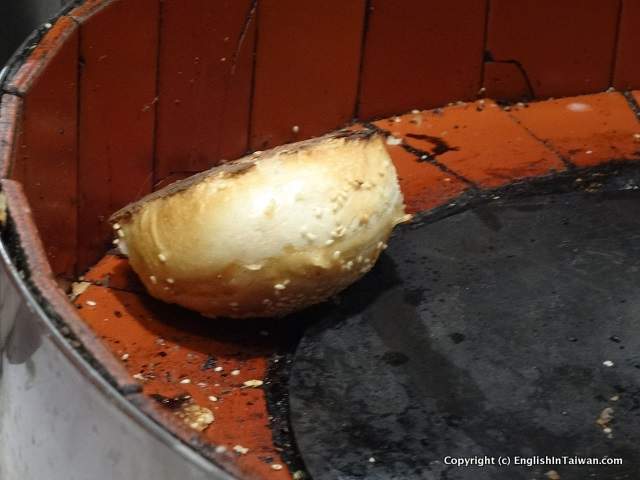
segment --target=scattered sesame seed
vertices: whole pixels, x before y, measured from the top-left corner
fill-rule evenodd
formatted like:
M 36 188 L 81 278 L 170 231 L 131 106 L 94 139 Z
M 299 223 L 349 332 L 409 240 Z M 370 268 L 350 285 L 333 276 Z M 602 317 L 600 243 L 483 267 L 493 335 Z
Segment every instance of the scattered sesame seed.
M 263 385 L 263 381 L 261 380 L 248 380 L 242 383 L 246 387 L 251 388 L 255 388 L 259 387 Z
M 606 427 L 604 428 L 603 429 L 603 433 L 608 434 L 612 433 L 612 429 L 610 427 Z
M 227 448 L 227 447 L 220 445 L 215 448 L 215 452 L 219 454 L 226 452 Z
M 240 374 L 240 370 L 236 369 L 237 370 L 233 370 L 229 373 L 233 376 L 238 376 Z
M 240 445 L 235 445 L 233 448 L 234 452 L 243 455 L 249 452 L 249 448 L 244 447 Z
M 373 457 L 371 457 L 367 460 L 371 463 L 375 463 L 376 461 L 377 460 Z
M 402 144 L 402 138 L 399 138 L 389 135 L 386 140 L 386 144 L 389 145 L 394 146 Z
M 245 268 L 249 270 L 256 271 L 261 269 L 263 265 L 259 264 L 248 264 L 250 265 L 245 265 Z
M 138 380 L 144 381 L 147 379 L 141 373 L 137 373 L 133 375 L 133 379 L 134 378 Z
M 420 110 L 414 109 L 410 111 L 412 112 L 410 113 L 415 114 L 419 114 L 420 112 Z
M 399 123 L 401 122 L 401 118 L 397 116 L 393 118 L 393 122 L 395 123 Z
M 115 239 L 111 242 L 115 245 L 118 245 L 119 241 L 119 239 Z
M 203 382 L 199 382 L 198 384 L 197 382 L 197 386 L 203 388 L 207 387 L 207 383 Z
M 294 125 L 292 128 L 292 132 L 294 133 L 298 133 L 300 131 L 300 127 L 298 125 Z
M 606 428 L 610 422 L 614 419 L 614 409 L 611 407 L 607 407 L 602 410 L 602 412 L 598 415 L 600 416 L 596 419 L 596 423 L 601 426 L 601 427 Z
M 44 24 L 44 26 L 47 30 L 48 29 L 52 28 L 52 24 L 48 22 Z
M 187 384 L 191 383 L 191 380 L 189 378 L 185 378 L 179 381 L 181 382 L 179 383 L 183 384 Z
M 98 304 L 94 301 L 92 300 L 88 300 L 84 303 L 86 303 L 86 305 L 91 306 L 95 306 Z
M 129 355 L 130 354 L 126 353 L 122 355 L 121 358 L 124 361 L 128 360 L 129 356 Z
M 170 284 L 174 284 L 175 282 L 176 281 L 172 278 L 168 278 L 167 277 L 166 282 Z
M 124 238 L 125 236 L 124 231 L 122 229 L 118 229 L 120 230 L 117 230 L 117 234 L 120 238 Z
M 620 397 L 618 396 L 620 395 L 615 395 L 611 397 L 610 396 L 610 401 L 618 401 Z
M 286 286 L 284 284 L 280 283 L 274 285 L 274 289 L 278 290 L 282 290 L 286 289 Z
M 213 402 L 217 402 L 218 401 L 218 397 L 211 395 L 213 396 L 209 396 L 208 399 Z
M 560 476 L 558 472 L 554 470 L 550 470 L 545 473 L 545 476 L 550 480 L 560 480 L 561 477 Z
M 283 469 L 283 466 L 280 464 L 275 463 L 271 464 L 271 469 L 276 470 L 278 471 Z
M 602 362 L 603 365 L 607 367 L 613 367 L 615 365 L 613 361 L 609 360 L 606 360 Z
M 265 305 L 268 305 L 272 303 L 272 301 L 270 299 L 266 298 L 261 302 Z
M 325 241 L 325 245 L 328 246 L 332 245 L 335 241 L 334 239 L 329 239 Z
M 223 367 L 222 366 L 218 366 L 214 368 L 215 373 L 216 372 L 220 372 L 223 371 Z
M 299 470 L 293 473 L 293 480 L 302 480 L 306 477 L 305 473 L 301 470 Z
M 225 62 L 226 61 L 226 57 L 221 57 L 220 60 L 221 62 Z
M 332 232 L 332 236 L 337 238 L 341 237 L 345 234 L 346 230 L 347 229 L 343 226 L 339 226 Z
M 152 275 L 149 276 L 149 280 L 150 280 L 152 284 L 157 284 L 157 280 L 156 276 Z
M 230 302 L 229 305 L 231 307 L 238 307 L 239 305 L 239 303 L 237 302 Z
M 336 250 L 335 252 L 334 250 L 333 257 L 334 259 L 338 259 L 341 255 L 341 251 L 340 250 Z
M 114 230 L 117 230 L 121 228 L 121 225 L 118 223 L 114 223 L 113 226 L 112 226 Z
M 165 263 L 167 259 L 166 257 L 163 253 L 160 253 L 157 255 L 159 260 L 164 263 L 164 261 Z
M 585 151 L 585 154 L 592 154 L 593 152 L 592 150 L 589 150 Z

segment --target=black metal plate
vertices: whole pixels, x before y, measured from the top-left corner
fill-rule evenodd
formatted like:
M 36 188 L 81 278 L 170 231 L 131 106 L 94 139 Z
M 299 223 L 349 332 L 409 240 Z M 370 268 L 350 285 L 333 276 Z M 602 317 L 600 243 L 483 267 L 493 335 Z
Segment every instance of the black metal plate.
M 311 328 L 303 338 L 296 353 L 290 379 L 290 415 L 295 438 L 307 468 L 314 479 L 543 479 L 553 469 L 564 479 L 636 479 L 640 470 L 640 194 L 628 192 L 589 195 L 579 194 L 540 197 L 493 203 L 426 225 L 400 228 L 373 272 L 344 294 L 332 317 Z M 562 465 L 459 467 L 443 464 L 446 456 L 463 457 L 484 456 L 517 456 L 622 457 L 623 466 Z M 605 408 L 614 409 L 610 435 L 596 422 Z

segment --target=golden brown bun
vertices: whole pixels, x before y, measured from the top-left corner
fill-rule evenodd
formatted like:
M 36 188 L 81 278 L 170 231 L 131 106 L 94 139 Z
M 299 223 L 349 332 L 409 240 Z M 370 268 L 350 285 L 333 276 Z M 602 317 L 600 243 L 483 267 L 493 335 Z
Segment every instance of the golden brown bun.
M 111 219 L 118 233 L 121 246 L 127 250 L 131 264 L 151 295 L 166 302 L 178 304 L 211 317 L 253 317 L 280 316 L 325 300 L 345 288 L 371 269 L 395 225 L 405 220 L 404 206 L 395 169 L 380 137 L 369 132 L 344 132 L 285 146 L 230 162 L 164 188 L 114 214 Z

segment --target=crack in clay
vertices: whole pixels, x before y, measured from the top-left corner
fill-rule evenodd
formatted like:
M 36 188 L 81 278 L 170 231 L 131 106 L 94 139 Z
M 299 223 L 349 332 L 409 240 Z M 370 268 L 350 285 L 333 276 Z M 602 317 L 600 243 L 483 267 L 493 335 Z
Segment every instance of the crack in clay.
M 417 134 L 409 133 L 404 136 L 411 138 L 428 142 L 434 145 L 434 149 L 431 153 L 434 157 L 445 153 L 449 151 L 458 151 L 460 148 L 450 146 L 445 140 L 440 137 L 433 136 L 424 134 Z
M 479 188 L 476 183 L 459 174 L 437 160 L 436 157 L 446 152 L 436 153 L 432 153 L 424 151 L 407 144 L 403 141 L 400 146 L 406 151 L 416 157 L 416 161 L 420 163 L 427 162 L 435 166 L 445 173 L 469 185 L 475 189 Z M 363 122 L 362 124 L 366 129 L 375 131 L 386 137 L 392 136 L 389 131 L 379 127 L 377 125 L 367 122 Z M 439 137 L 433 137 L 438 143 L 446 146 L 447 147 L 446 151 L 458 150 L 458 147 L 451 147 Z M 420 136 L 429 137 L 428 135 L 418 135 Z M 412 134 L 407 134 L 406 136 L 414 135 Z
M 231 75 L 235 75 L 237 60 L 239 56 L 250 27 L 252 21 L 255 17 L 257 6 L 257 0 L 254 0 L 249 11 L 247 15 L 240 35 L 234 52 L 232 58 L 232 65 L 230 71 Z
M 528 93 L 527 97 L 531 98 L 535 98 L 535 94 L 534 90 L 533 85 L 528 74 L 526 70 L 522 64 L 519 60 L 512 59 L 506 60 L 496 60 L 493 56 L 491 52 L 487 50 L 485 53 L 485 63 L 497 63 L 510 64 L 515 66 L 519 71 L 523 77 L 525 81 L 527 87 Z

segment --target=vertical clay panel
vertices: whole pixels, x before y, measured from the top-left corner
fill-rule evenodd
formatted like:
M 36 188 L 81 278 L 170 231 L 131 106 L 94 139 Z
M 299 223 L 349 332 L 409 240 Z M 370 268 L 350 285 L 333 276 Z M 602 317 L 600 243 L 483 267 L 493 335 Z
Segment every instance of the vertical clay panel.
M 638 61 L 638 48 L 640 48 L 640 0 L 622 0 L 622 6 L 619 29 L 613 84 L 617 89 L 627 90 L 640 88 L 640 64 Z
M 365 44 L 360 96 L 359 118 L 366 119 L 402 113 L 412 109 L 442 106 L 448 102 L 473 98 L 480 88 L 486 18 L 486 0 L 454 0 L 446 2 L 431 0 L 409 0 L 402 2 L 387 0 L 371 0 L 369 18 Z
M 251 148 L 261 150 L 268 147 L 320 134 L 340 126 L 352 118 L 356 100 L 365 0 L 329 0 L 322 2 L 300 2 L 293 0 L 261 0 L 258 4 L 258 37 L 251 135 Z
M 175 172 L 204 170 L 218 163 L 222 159 L 237 158 L 246 152 L 248 145 L 249 114 L 253 68 L 253 52 L 255 41 L 255 10 L 252 0 L 226 0 L 213 2 L 209 0 L 166 0 L 162 3 L 159 64 L 159 91 L 156 145 L 156 179 L 160 180 Z
M 81 43 L 79 150 L 80 201 L 79 212 L 78 267 L 82 272 L 100 257 L 109 246 L 111 234 L 107 219 L 117 209 L 150 191 L 152 180 L 156 85 L 156 67 L 158 40 L 158 0 L 110 1 L 86 14 L 82 11 L 71 12 L 81 24 Z
M 21 98 L 15 95 L 9 94 L 5 94 L 0 97 L 0 178 L 7 178 L 10 171 L 11 165 L 15 163 L 14 159 L 15 157 L 16 146 L 15 142 L 17 125 L 21 120 L 21 114 L 23 106 L 23 102 Z
M 77 112 L 78 30 L 76 24 L 69 17 L 62 17 L 56 23 L 9 82 L 7 89 L 23 97 L 23 115 L 17 132 L 15 156 L 11 171 L 11 177 L 21 182 L 33 212 L 34 219 L 42 239 L 47 257 L 55 274 L 69 277 L 73 275 L 76 261 L 77 169 Z
M 491 0 L 488 26 L 487 55 L 494 62 L 518 62 L 526 73 L 535 96 L 540 98 L 571 95 L 601 91 L 609 87 L 613 59 L 619 9 L 619 0 L 604 1 L 600 0 Z

